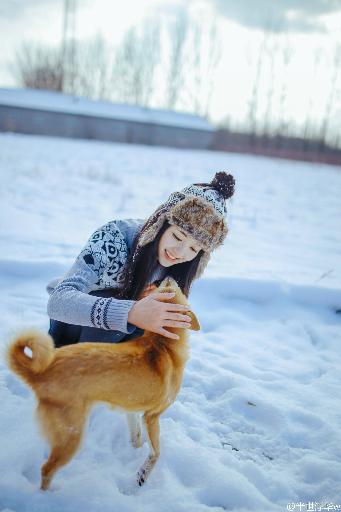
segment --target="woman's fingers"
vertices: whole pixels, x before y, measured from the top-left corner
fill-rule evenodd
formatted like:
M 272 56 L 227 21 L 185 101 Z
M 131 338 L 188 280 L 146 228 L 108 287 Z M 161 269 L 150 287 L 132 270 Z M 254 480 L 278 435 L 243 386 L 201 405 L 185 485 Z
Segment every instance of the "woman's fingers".
M 191 322 L 191 318 L 189 315 L 178 313 L 174 313 L 166 312 L 164 319 L 167 321 L 168 320 L 178 321 L 187 322 Z
M 192 325 L 191 324 L 190 322 L 184 322 L 167 320 L 163 322 L 163 326 L 172 327 L 188 328 Z
M 188 311 L 191 309 L 189 305 L 183 305 L 179 304 L 167 303 L 166 306 L 166 310 L 169 311 Z
M 163 328 L 160 328 L 159 334 L 160 334 L 166 337 L 173 339 L 179 339 L 179 336 Z
M 179 339 L 178 335 L 165 329 L 164 327 L 181 328 L 191 328 L 191 317 L 185 314 L 191 310 L 190 306 L 181 304 L 177 304 L 166 302 L 174 298 L 177 292 L 163 292 L 152 290 L 151 286 L 145 288 L 143 295 L 148 294 L 148 296 L 136 302 L 129 312 L 128 317 L 129 322 L 145 330 L 158 333 L 168 338 L 175 339 Z

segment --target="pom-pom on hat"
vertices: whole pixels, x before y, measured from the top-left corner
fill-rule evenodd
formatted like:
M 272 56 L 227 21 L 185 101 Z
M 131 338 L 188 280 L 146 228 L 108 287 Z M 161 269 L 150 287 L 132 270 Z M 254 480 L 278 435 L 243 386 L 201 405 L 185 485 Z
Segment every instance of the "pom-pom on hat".
M 195 278 L 196 279 L 204 272 L 210 257 L 210 253 L 222 244 L 228 233 L 226 200 L 230 199 L 234 194 L 235 182 L 233 175 L 218 171 L 210 183 L 195 183 L 171 194 L 165 203 L 161 204 L 147 220 L 140 234 L 137 248 L 141 247 L 154 240 L 165 220 L 183 230 L 199 242 L 205 252 L 201 258 Z

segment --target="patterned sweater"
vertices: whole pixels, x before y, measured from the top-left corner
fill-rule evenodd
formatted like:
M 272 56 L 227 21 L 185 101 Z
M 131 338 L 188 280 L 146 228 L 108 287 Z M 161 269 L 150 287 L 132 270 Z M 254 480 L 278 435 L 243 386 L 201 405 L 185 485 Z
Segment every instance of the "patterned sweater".
M 92 235 L 69 270 L 63 277 L 52 280 L 47 286 L 47 291 L 50 295 L 47 306 L 47 313 L 50 318 L 71 324 L 94 327 L 110 330 L 117 330 L 127 333 L 132 333 L 137 327 L 128 322 L 128 313 L 136 301 L 111 298 L 97 297 L 88 293 L 106 288 L 121 288 L 123 275 L 126 269 L 126 262 L 134 240 L 145 223 L 145 219 L 127 219 L 122 220 L 111 221 L 97 229 Z M 166 268 L 159 264 L 149 284 L 165 276 Z

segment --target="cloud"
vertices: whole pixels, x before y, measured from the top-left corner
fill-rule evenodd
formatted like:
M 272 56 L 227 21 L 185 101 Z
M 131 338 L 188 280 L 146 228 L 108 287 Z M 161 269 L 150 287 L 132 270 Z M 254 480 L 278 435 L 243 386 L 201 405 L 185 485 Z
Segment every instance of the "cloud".
M 61 0 L 24 0 L 26 1 L 18 0 L 9 0 L 0 3 L 0 17 L 7 19 L 12 21 L 23 17 L 27 15 L 29 11 L 33 9 L 42 7 L 43 8 L 48 9 L 52 6 L 58 5 L 62 6 Z
M 43 13 L 52 9 L 56 9 L 61 12 L 64 10 L 64 0 L 10 0 L 2 1 L 0 0 L 0 18 L 11 20 L 19 20 L 40 10 Z M 76 10 L 82 9 L 88 5 L 91 0 L 87 0 L 75 1 L 73 2 L 70 1 L 70 8 L 74 3 Z
M 208 0 L 208 2 L 214 5 L 220 14 L 244 26 L 276 32 L 282 32 L 286 31 L 295 32 L 324 32 L 326 29 L 319 19 L 320 16 L 336 12 L 341 12 L 341 4 L 340 0 L 235 0 Z
M 337 12 L 341 12 L 341 0 L 203 0 L 212 6 L 223 16 L 247 27 L 275 32 L 322 32 L 326 31 L 325 25 L 320 20 L 320 16 Z M 53 9 L 57 9 L 62 13 L 64 4 L 63 0 L 0 0 L 0 18 L 4 20 L 17 21 Z M 176 7 L 186 6 L 188 0 L 162 0 L 170 7 Z M 97 4 L 96 0 L 75 1 L 77 12 L 92 3 Z M 193 4 L 199 0 L 192 0 Z M 105 1 L 110 5 L 110 0 Z M 160 1 L 160 8 L 163 2 Z

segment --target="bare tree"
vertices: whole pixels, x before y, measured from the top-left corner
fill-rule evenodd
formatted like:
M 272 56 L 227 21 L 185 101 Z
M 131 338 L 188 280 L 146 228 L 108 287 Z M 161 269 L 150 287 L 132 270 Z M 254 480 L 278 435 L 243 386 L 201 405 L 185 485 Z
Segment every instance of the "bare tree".
M 217 23 L 215 19 L 211 24 L 209 32 L 209 43 L 207 47 L 207 67 L 206 72 L 203 76 L 207 83 L 206 101 L 204 102 L 203 112 L 206 117 L 208 114 L 214 88 L 215 78 L 215 74 L 218 66 L 221 59 L 222 53 L 222 46 L 218 31 Z
M 75 60 L 76 56 L 76 36 L 77 0 L 64 0 L 63 21 L 63 34 L 61 48 L 61 55 L 63 71 L 63 79 L 66 83 L 63 82 L 63 90 L 68 92 L 75 93 L 74 81 L 77 73 Z
M 200 115 L 207 115 L 214 86 L 215 72 L 221 56 L 221 46 L 216 19 L 207 12 L 189 15 L 188 8 L 184 7 L 177 10 L 172 20 L 168 22 L 167 29 L 166 58 L 168 65 L 165 83 L 165 106 L 170 109 L 181 108 Z
M 110 84 L 111 64 L 113 53 L 104 40 L 102 36 L 98 35 L 92 39 L 78 44 L 75 56 L 75 65 L 76 73 L 73 81 L 75 90 L 79 95 L 95 99 L 110 99 L 112 95 Z
M 314 137 L 316 137 L 316 125 L 314 130 L 313 114 L 315 102 L 314 94 L 312 93 L 313 89 L 310 89 L 310 91 L 308 103 L 308 107 L 306 113 L 306 117 L 304 125 L 302 134 L 303 140 L 303 149 L 307 150 L 309 145 L 309 141 Z M 321 48 L 317 48 L 314 52 L 314 58 L 312 72 L 312 76 L 315 77 L 318 75 L 318 71 L 321 64 L 322 56 L 323 56 Z
M 117 101 L 121 101 L 138 104 L 146 106 L 150 104 L 155 84 L 154 85 L 156 67 L 159 61 L 160 53 L 160 33 L 159 26 L 155 23 L 152 25 L 145 25 L 141 28 L 135 26 L 126 32 L 121 43 L 117 49 L 115 55 L 110 79 L 113 98 Z
M 287 41 L 285 46 L 282 49 L 282 64 L 283 68 L 282 79 L 282 83 L 279 100 L 279 120 L 277 128 L 277 135 L 289 135 L 289 122 L 285 115 L 287 98 L 288 88 L 287 76 L 289 75 L 288 70 L 291 61 L 294 54 L 294 50 L 291 45 L 289 41 Z
M 11 66 L 11 70 L 20 85 L 24 87 L 47 89 L 74 94 L 95 99 L 102 99 L 146 105 L 150 104 L 154 86 L 155 73 L 160 51 L 159 32 L 159 27 L 156 23 L 152 25 L 133 28 L 128 31 L 118 48 L 114 49 L 108 47 L 103 38 L 99 35 L 92 39 L 78 43 L 72 42 L 72 55 L 68 52 L 45 47 L 38 43 L 26 42 L 17 52 L 15 61 Z
M 165 104 L 167 108 L 174 109 L 177 104 L 186 79 L 186 70 L 187 58 L 185 50 L 189 32 L 189 20 L 187 10 L 180 10 L 173 21 L 169 26 L 169 38 L 170 42 L 169 55 L 169 65 L 166 82 L 167 84 Z
M 260 83 L 262 72 L 262 68 L 264 61 L 265 50 L 268 33 L 264 31 L 262 40 L 258 51 L 255 69 L 256 69 L 256 72 L 251 93 L 251 96 L 248 103 L 248 128 L 251 139 L 250 141 L 253 145 L 254 141 L 254 138 L 257 132 L 257 115 L 259 107 L 260 89 Z M 252 63 L 253 57 L 249 52 L 248 57 L 249 62 Z
M 338 86 L 338 79 L 341 60 L 341 45 L 339 42 L 335 48 L 333 58 L 333 71 L 332 76 L 330 93 L 329 93 L 325 111 L 320 131 L 320 149 L 322 152 L 327 141 L 328 133 L 332 119 L 333 115 L 333 111 L 336 106 L 335 103 L 336 103 Z
M 275 65 L 278 59 L 278 51 L 279 47 L 278 43 L 274 39 L 272 35 L 271 38 L 266 44 L 265 47 L 265 52 L 269 68 L 268 69 L 268 89 L 264 88 L 266 96 L 265 105 L 266 105 L 265 109 L 263 125 L 263 134 L 268 137 L 272 134 L 273 128 L 273 101 L 275 89 L 275 80 L 276 76 Z
M 184 92 L 188 95 L 188 103 L 191 111 L 197 114 L 207 116 L 214 87 L 215 72 L 221 57 L 221 43 L 218 32 L 217 23 L 215 19 L 205 22 L 204 18 L 192 21 L 191 28 L 191 45 L 189 51 L 191 58 L 188 59 L 188 63 L 186 67 L 186 76 L 191 77 L 191 81 L 187 80 L 187 87 Z
M 16 51 L 14 61 L 9 66 L 11 72 L 21 87 L 40 89 L 47 89 L 55 91 L 62 91 L 63 85 L 63 67 L 59 50 L 46 47 L 26 41 Z

